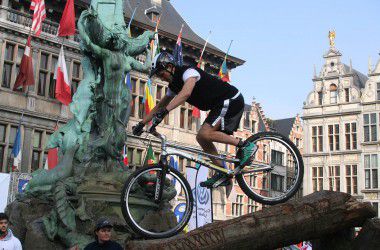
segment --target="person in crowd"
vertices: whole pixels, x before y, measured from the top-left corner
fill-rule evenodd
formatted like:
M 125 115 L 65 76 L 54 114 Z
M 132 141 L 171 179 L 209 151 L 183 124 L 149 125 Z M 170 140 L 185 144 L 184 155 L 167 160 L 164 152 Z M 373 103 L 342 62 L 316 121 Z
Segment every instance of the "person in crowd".
M 87 245 L 84 249 L 85 250 L 122 250 L 123 248 L 120 244 L 116 242 L 111 240 L 112 230 L 113 226 L 111 222 L 106 218 L 100 218 L 97 223 L 94 232 L 95 237 L 95 241 Z
M 8 216 L 4 213 L 0 213 L 0 250 L 22 250 L 22 246 L 20 240 L 13 235 L 12 231 L 9 227 L 9 220 Z

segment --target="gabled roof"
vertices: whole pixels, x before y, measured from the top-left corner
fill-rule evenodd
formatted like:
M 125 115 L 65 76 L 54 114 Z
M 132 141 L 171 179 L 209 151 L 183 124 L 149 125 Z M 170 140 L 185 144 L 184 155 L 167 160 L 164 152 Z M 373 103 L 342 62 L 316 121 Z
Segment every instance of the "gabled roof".
M 285 136 L 289 136 L 296 118 L 297 117 L 292 117 L 294 118 L 290 118 L 275 120 L 273 120 L 273 125 L 272 125 L 274 130 L 275 130 L 279 133 Z

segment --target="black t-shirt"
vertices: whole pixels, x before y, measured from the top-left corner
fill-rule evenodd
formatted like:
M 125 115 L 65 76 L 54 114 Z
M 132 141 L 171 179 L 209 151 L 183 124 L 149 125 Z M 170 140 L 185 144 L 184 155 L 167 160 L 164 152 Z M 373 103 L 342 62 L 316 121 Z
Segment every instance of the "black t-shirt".
M 200 75 L 200 79 L 196 83 L 192 92 L 190 96 L 187 100 L 188 103 L 202 110 L 206 111 L 223 102 L 224 100 L 229 99 L 236 95 L 238 93 L 238 89 L 226 82 L 224 82 L 218 78 L 201 70 L 201 69 L 189 66 L 176 66 L 175 71 L 172 82 L 168 84 L 170 90 L 177 94 L 181 91 L 184 85 L 184 81 L 183 77 L 186 70 L 193 69 L 197 71 Z
M 87 245 L 84 249 L 85 250 L 123 250 L 123 248 L 121 245 L 114 241 L 109 241 L 102 243 L 104 244 L 99 244 L 98 240 L 93 242 Z

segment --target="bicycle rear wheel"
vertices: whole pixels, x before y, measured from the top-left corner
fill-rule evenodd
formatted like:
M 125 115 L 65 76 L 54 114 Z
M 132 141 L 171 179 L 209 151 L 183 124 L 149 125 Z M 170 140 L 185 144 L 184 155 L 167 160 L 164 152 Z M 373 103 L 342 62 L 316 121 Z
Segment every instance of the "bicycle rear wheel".
M 254 160 L 250 166 L 246 166 L 240 174 L 236 175 L 237 182 L 243 191 L 249 198 L 266 205 L 272 205 L 284 202 L 292 197 L 299 189 L 302 183 L 304 168 L 302 157 L 297 147 L 286 137 L 275 132 L 262 132 L 254 135 L 247 139 L 247 140 L 255 143 L 258 147 Z
M 169 167 L 163 187 L 163 193 L 162 198 L 159 202 L 155 202 L 154 196 L 155 192 L 157 176 L 162 173 L 162 168 L 158 165 L 141 168 L 133 173 L 127 180 L 122 191 L 121 202 L 122 212 L 125 219 L 130 228 L 138 234 L 147 238 L 164 238 L 172 236 L 182 231 L 189 221 L 193 207 L 193 198 L 190 186 L 182 174 L 173 168 Z

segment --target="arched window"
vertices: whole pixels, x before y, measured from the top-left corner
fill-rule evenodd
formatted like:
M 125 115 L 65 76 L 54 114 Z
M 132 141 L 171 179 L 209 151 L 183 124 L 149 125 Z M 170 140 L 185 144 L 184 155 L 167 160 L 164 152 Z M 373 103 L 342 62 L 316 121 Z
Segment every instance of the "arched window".
M 337 103 L 337 86 L 335 84 L 331 84 L 330 87 L 330 103 L 332 104 Z

